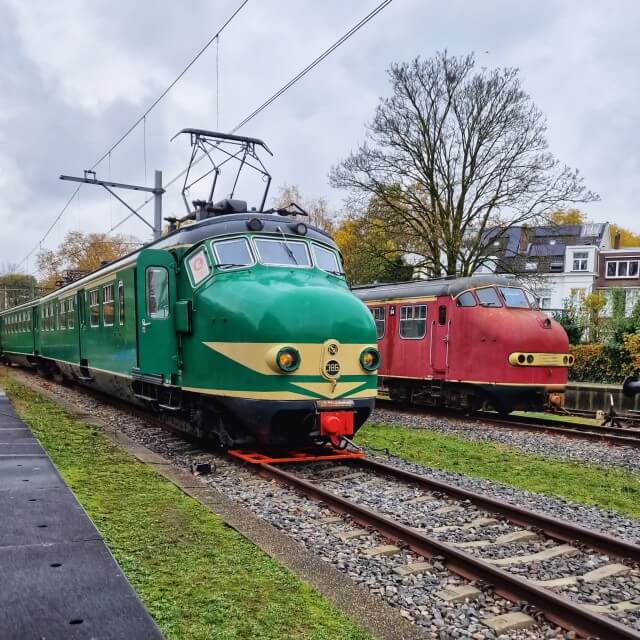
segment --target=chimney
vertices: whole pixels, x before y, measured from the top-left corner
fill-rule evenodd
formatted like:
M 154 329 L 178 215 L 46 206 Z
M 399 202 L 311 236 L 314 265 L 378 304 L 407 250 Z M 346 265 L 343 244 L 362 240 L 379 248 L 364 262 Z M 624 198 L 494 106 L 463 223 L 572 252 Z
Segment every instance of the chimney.
M 621 239 L 621 232 L 617 231 L 614 238 L 614 244 L 613 248 L 616 249 L 620 249 Z

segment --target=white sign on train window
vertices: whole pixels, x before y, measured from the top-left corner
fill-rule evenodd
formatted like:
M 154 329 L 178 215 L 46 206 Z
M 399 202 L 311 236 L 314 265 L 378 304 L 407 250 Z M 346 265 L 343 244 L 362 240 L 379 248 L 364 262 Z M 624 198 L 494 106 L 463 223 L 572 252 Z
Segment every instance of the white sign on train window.
M 204 249 L 201 249 L 195 253 L 188 259 L 188 263 L 191 274 L 193 284 L 196 286 L 206 279 L 210 274 L 211 270 L 206 253 Z

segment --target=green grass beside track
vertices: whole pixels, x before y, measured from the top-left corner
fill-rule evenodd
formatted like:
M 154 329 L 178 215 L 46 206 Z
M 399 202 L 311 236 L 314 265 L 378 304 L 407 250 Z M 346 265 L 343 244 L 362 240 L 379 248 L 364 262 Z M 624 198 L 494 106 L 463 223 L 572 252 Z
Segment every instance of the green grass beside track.
M 366 424 L 357 434 L 356 443 L 380 449 L 388 449 L 392 454 L 413 462 L 436 468 L 501 482 L 517 488 L 565 498 L 580 503 L 617 511 L 640 519 L 640 475 L 617 470 L 592 466 L 581 463 L 555 461 L 518 452 L 514 448 L 446 435 L 425 429 L 415 429 L 395 426 Z
M 98 428 L 78 422 L 55 404 L 14 381 L 0 370 L 0 379 L 21 418 L 28 424 L 98 528 L 131 583 L 167 638 L 171 640 L 284 639 L 325 639 L 364 640 L 368 636 L 320 595 L 226 525 L 217 517 L 148 467 L 138 462 L 112 445 Z

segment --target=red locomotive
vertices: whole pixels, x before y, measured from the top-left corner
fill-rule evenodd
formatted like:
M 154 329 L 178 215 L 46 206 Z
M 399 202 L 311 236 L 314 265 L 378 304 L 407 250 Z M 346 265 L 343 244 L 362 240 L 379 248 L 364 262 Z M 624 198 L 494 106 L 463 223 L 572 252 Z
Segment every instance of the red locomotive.
M 429 280 L 355 287 L 353 291 L 369 308 L 376 322 L 378 343 L 382 361 L 379 371 L 379 383 L 388 389 L 391 400 L 475 410 L 488 404 L 501 413 L 508 413 L 514 410 L 542 410 L 550 404 L 562 405 L 567 378 L 567 369 L 574 361 L 568 350 L 568 338 L 563 328 L 539 310 L 534 295 L 511 278 L 495 276 L 475 276 L 466 278 Z

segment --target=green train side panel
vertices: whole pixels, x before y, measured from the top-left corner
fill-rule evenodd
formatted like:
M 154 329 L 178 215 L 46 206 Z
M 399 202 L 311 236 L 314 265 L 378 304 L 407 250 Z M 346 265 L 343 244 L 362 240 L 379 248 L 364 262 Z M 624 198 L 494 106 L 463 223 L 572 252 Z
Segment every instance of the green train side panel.
M 0 351 L 25 355 L 32 355 L 34 351 L 33 328 L 33 308 L 24 308 L 18 311 L 6 311 L 0 318 Z
M 136 318 L 135 270 L 131 267 L 114 273 L 113 278 L 103 281 L 97 286 L 87 285 L 83 291 L 81 304 L 79 305 L 80 331 L 79 341 L 81 358 L 88 367 L 128 376 L 137 365 Z M 113 325 L 105 325 L 103 313 L 104 287 L 112 284 L 114 288 L 114 316 Z M 98 326 L 91 326 L 90 294 L 97 289 L 99 303 Z M 117 287 L 121 281 L 124 288 L 124 316 L 122 324 L 120 314 L 121 310 Z

